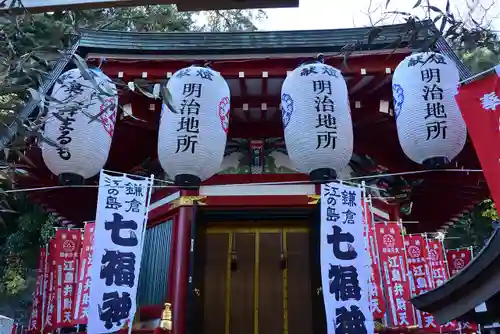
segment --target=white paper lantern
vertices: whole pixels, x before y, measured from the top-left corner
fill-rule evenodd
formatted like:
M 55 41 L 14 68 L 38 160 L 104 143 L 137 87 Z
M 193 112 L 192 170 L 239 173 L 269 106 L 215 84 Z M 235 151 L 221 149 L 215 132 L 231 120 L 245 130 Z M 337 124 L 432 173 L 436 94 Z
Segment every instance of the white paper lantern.
M 44 137 L 60 146 L 55 146 L 45 141 L 42 145 L 42 153 L 45 164 L 53 174 L 58 175 L 63 183 L 79 181 L 90 178 L 99 173 L 107 161 L 115 125 L 118 101 L 118 97 L 116 87 L 107 76 L 98 69 L 88 70 L 84 77 L 79 69 L 72 69 L 61 75 L 52 89 L 51 100 L 49 104 L 47 118 L 45 122 Z M 93 78 L 94 84 L 89 79 Z
M 337 174 L 348 165 L 353 153 L 353 131 L 347 87 L 346 83 L 340 71 L 328 65 L 318 62 L 298 66 L 285 80 L 282 87 L 282 116 L 286 145 L 290 159 L 299 172 L 310 174 L 312 180 L 324 180 L 336 178 Z
M 175 179 L 177 185 L 196 185 L 220 171 L 226 144 L 229 122 L 230 100 L 230 92 L 228 84 L 218 72 L 206 67 L 193 66 L 176 71 L 166 85 L 171 95 L 172 111 L 166 104 L 162 108 L 162 113 L 160 122 L 158 144 L 158 157 L 161 165 L 167 174 Z
M 435 167 L 448 163 L 460 153 L 466 143 L 466 126 L 455 98 L 459 82 L 459 73 L 454 61 L 441 54 L 429 52 L 430 53 L 418 53 L 407 57 L 399 64 L 394 73 L 392 84 L 394 103 L 394 111 L 400 145 L 407 156 L 415 162 L 431 167 Z

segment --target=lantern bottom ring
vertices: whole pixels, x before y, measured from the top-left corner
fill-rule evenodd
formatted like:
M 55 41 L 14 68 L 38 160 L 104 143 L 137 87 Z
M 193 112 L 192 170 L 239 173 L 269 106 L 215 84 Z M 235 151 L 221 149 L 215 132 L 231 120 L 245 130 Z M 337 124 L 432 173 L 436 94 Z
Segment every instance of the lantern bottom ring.
M 178 174 L 177 176 L 176 174 L 174 181 L 175 185 L 180 186 L 178 187 L 184 188 L 191 189 L 199 187 L 201 183 L 201 179 L 197 176 L 189 174 Z
M 449 164 L 450 162 L 450 160 L 448 158 L 444 157 L 434 157 L 427 159 L 422 162 L 422 165 L 428 169 L 435 169 L 443 167 Z
M 58 175 L 58 180 L 60 185 L 80 185 L 84 184 L 84 180 L 86 179 L 82 176 L 77 174 L 71 173 L 62 173 Z
M 330 168 L 318 168 L 320 169 L 316 169 L 311 172 L 310 173 L 310 180 L 316 183 L 323 183 L 332 181 L 336 179 L 337 175 L 336 171 Z

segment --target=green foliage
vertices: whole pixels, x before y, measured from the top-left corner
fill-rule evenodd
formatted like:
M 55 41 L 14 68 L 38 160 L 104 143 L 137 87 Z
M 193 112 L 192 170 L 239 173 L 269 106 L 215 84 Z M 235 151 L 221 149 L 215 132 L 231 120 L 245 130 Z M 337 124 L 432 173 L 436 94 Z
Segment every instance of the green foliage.
M 465 215 L 447 231 L 447 239 L 445 239 L 445 243 L 446 247 L 451 249 L 472 246 L 477 253 L 483 246 L 493 231 L 492 222 L 498 218 L 493 202 L 490 200 L 486 200 L 478 205 L 469 213 Z
M 178 13 L 174 5 L 150 5 L 148 6 L 124 7 L 71 12 L 71 24 L 76 28 L 106 29 L 117 30 L 141 32 L 157 32 L 180 31 L 190 31 L 194 26 L 194 18 L 192 13 Z
M 483 217 L 490 219 L 492 221 L 498 221 L 498 213 L 494 204 L 493 200 L 489 199 L 486 199 L 481 205 L 482 209 L 481 213 Z
M 54 235 L 55 217 L 46 213 L 39 207 L 33 204 L 23 195 L 19 193 L 8 196 L 4 193 L 1 197 L 3 208 L 0 212 L 1 221 L 0 226 L 0 313 L 15 318 L 20 321 L 27 321 L 29 306 L 32 300 L 32 292 L 34 288 L 36 279 L 36 270 L 38 263 L 39 249 Z
M 267 18 L 267 14 L 262 10 L 253 11 L 249 10 L 227 10 L 225 11 L 214 11 L 204 12 L 203 15 L 207 22 L 200 29 L 204 31 L 254 31 L 258 29 L 254 24 L 255 21 L 263 20 Z
M 24 268 L 18 258 L 8 260 L 4 269 L 3 278 L 3 282 L 0 287 L 0 291 L 4 292 L 5 294 L 12 295 L 16 295 L 20 293 L 25 290 L 27 286 L 25 277 Z
M 497 50 L 500 45 L 499 43 L 495 43 L 492 47 L 492 49 L 485 47 L 479 47 L 471 51 L 463 51 L 458 53 L 462 61 L 471 69 L 473 73 L 479 73 L 484 71 L 490 69 L 500 63 L 500 56 Z
M 20 195 L 6 197 L 5 199 L 11 209 L 6 213 L 2 212 L 3 225 L 0 229 L 0 276 L 2 279 L 0 282 L 0 294 L 11 295 L 15 295 L 21 292 L 27 287 L 26 283 L 28 274 L 31 270 L 36 269 L 39 251 L 40 247 L 45 244 L 52 235 L 54 229 L 55 221 L 54 217 L 46 213 L 39 207 L 29 202 L 25 196 Z

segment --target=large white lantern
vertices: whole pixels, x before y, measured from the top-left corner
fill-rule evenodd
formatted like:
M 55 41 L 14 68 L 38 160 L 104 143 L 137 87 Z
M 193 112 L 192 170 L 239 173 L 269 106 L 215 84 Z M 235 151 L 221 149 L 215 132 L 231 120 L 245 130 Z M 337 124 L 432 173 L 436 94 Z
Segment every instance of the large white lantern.
M 290 159 L 298 171 L 309 174 L 313 181 L 324 181 L 336 178 L 339 172 L 347 166 L 352 156 L 353 150 L 353 130 L 346 82 L 338 69 L 319 62 L 301 65 L 288 75 L 283 84 L 281 93 L 282 115 L 286 145 Z
M 394 103 L 394 111 L 400 145 L 407 156 L 413 161 L 431 168 L 447 164 L 460 153 L 466 143 L 466 126 L 455 98 L 459 83 L 459 73 L 454 61 L 441 54 L 429 52 L 427 53 L 418 53 L 408 56 L 399 64 L 394 73 L 392 84 Z
M 81 73 L 79 69 L 72 69 L 62 74 L 53 87 L 49 104 L 47 117 L 45 122 L 44 135 L 49 141 L 42 143 L 42 153 L 44 161 L 51 172 L 59 177 L 61 183 L 79 183 L 98 174 L 105 164 L 109 153 L 116 120 L 118 98 L 116 86 L 100 69 L 91 69 Z
M 228 84 L 218 72 L 206 67 L 193 66 L 176 71 L 167 83 L 167 88 L 170 93 L 172 111 L 169 106 L 163 105 L 159 129 L 158 148 L 158 159 L 165 172 L 180 186 L 196 186 L 220 171 L 226 144 L 229 122 L 230 100 L 230 92 Z

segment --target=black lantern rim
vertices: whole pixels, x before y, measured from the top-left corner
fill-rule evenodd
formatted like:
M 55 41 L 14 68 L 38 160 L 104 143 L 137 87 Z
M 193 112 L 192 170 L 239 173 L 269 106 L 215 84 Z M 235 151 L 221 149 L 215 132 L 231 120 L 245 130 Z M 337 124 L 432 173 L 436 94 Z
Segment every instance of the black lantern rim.
M 422 163 L 423 166 L 428 169 L 438 169 L 443 168 L 450 164 L 450 160 L 446 157 L 433 157 L 425 160 Z
M 174 181 L 175 185 L 183 189 L 194 189 L 198 188 L 201 184 L 201 180 L 198 176 L 189 174 L 180 174 L 175 176 Z
M 315 183 L 325 183 L 330 182 L 336 179 L 337 179 L 337 174 L 335 170 L 330 168 L 319 168 L 310 172 L 309 177 L 310 175 L 310 180 Z
M 60 185 L 64 186 L 71 185 L 82 185 L 85 183 L 85 179 L 83 176 L 73 173 L 62 173 L 58 175 L 59 186 Z

